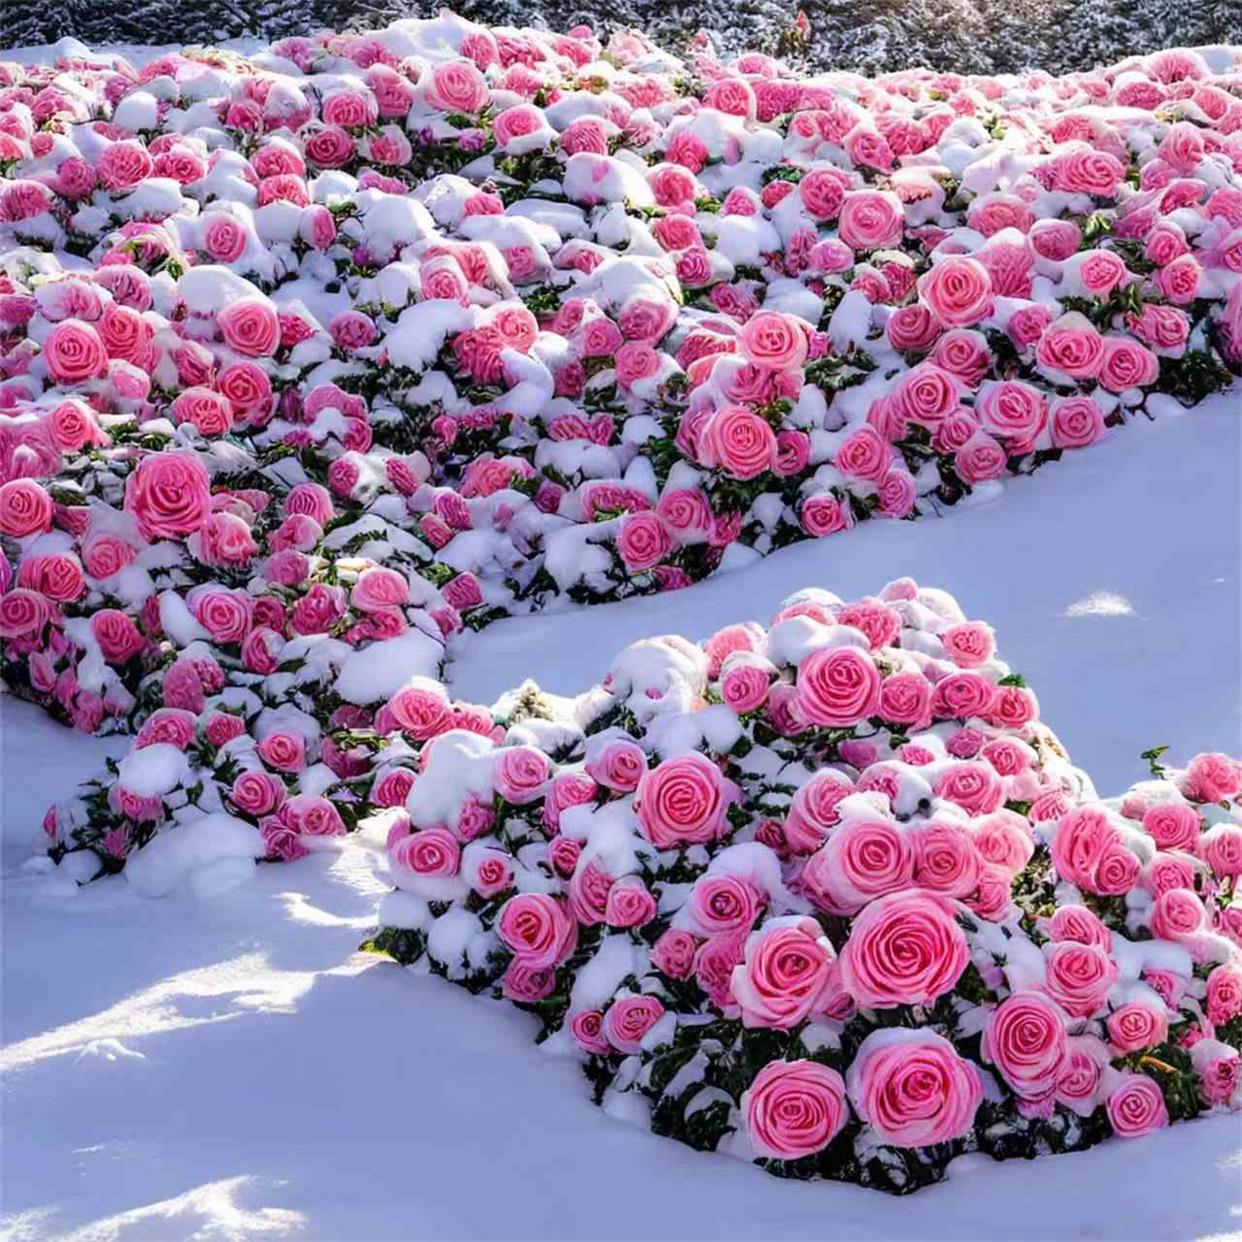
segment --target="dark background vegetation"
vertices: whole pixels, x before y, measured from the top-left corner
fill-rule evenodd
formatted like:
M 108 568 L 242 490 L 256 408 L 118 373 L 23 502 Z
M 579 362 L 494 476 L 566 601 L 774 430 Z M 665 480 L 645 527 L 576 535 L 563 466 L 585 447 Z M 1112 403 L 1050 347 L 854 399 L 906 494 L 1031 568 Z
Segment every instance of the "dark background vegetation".
M 621 26 L 641 29 L 671 50 L 679 50 L 699 29 L 711 32 L 723 50 L 778 50 L 800 7 L 811 18 L 812 34 L 807 58 L 812 68 L 844 68 L 875 72 L 925 65 L 964 72 L 1006 72 L 1034 66 L 1056 72 L 1085 68 L 1163 47 L 1242 42 L 1242 0 L 631 0 L 607 0 L 594 4 L 561 0 L 460 0 L 453 7 L 467 17 L 490 24 L 543 25 L 562 31 L 583 20 L 601 31 Z M 442 5 L 411 0 L 47 0 L 0 0 L 0 48 L 36 44 L 73 36 L 87 43 L 209 43 L 246 34 L 274 38 L 322 29 L 355 30 L 382 25 L 397 17 L 434 15 Z

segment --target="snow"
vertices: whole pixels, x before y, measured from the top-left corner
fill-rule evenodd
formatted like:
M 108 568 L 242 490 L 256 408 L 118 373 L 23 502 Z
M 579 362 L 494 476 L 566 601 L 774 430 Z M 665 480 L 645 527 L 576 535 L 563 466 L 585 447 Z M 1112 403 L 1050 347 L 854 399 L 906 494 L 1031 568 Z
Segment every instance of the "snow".
M 1178 1238 L 1238 1236 L 1242 1139 L 1236 1118 L 1210 1118 L 1128 1143 L 1112 1141 L 1084 1154 L 997 1165 L 977 1156 L 953 1165 L 948 1183 L 900 1200 L 850 1186 L 787 1182 L 615 1122 L 593 1106 L 576 1066 L 535 1049 L 524 1014 L 357 951 L 390 887 L 381 855 L 366 834 L 292 864 L 252 868 L 250 883 L 223 893 L 180 888 L 158 901 L 140 896 L 131 874 L 78 889 L 26 863 L 45 806 L 124 748 L 126 740 L 82 738 L 7 697 L 0 700 L 0 859 L 3 863 L 1 1063 L 6 1079 L 2 1233 L 19 1238 L 575 1238 L 807 1238 L 865 1239 Z M 850 598 L 906 573 L 955 592 L 965 609 L 996 626 L 1002 655 L 1039 693 L 1045 717 L 1106 794 L 1141 774 L 1140 749 L 1169 741 L 1180 758 L 1202 748 L 1234 750 L 1242 743 L 1239 479 L 1242 398 L 1235 391 L 1188 415 L 1135 426 L 1031 479 L 1013 482 L 996 503 L 913 524 L 872 523 L 816 544 L 805 543 L 673 595 L 502 622 L 471 638 L 451 672 L 453 696 L 488 702 L 529 675 L 554 692 L 576 692 L 605 673 L 623 646 L 661 631 L 703 635 L 731 621 L 768 617 L 789 592 L 813 584 Z M 641 1188 L 643 1216 L 627 1220 L 617 1188 Z M 423 921 L 416 897 L 404 896 L 405 922 Z

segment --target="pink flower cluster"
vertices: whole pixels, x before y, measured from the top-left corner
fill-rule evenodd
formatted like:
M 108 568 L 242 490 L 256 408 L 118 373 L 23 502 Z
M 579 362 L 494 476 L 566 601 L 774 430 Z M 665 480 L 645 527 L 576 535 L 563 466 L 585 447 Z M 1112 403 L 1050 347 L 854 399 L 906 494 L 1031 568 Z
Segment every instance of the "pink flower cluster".
M 869 80 L 843 72 L 802 79 L 770 57 L 660 59 L 640 36 L 489 30 L 449 15 L 364 34 L 287 40 L 250 59 L 210 50 L 166 55 L 137 68 L 118 56 L 0 67 L 0 667 L 12 687 L 85 731 L 135 730 L 158 707 L 200 712 L 207 698 L 290 676 L 309 702 L 334 687 L 349 654 L 396 640 L 434 675 L 439 647 L 457 631 L 562 595 L 586 601 L 678 587 L 712 572 L 735 542 L 762 552 L 868 519 L 922 516 L 1104 436 L 1108 428 L 1224 385 L 1242 358 L 1242 79 L 1233 52 L 1159 53 L 1087 74 L 998 80 L 918 71 Z M 761 692 L 765 669 L 751 660 L 729 676 L 737 706 Z M 810 689 L 800 710 L 826 724 L 842 706 Z M 823 674 L 825 686 L 852 685 L 848 658 Z M 342 701 L 373 709 L 385 689 Z
M 999 657 L 988 625 L 965 617 L 949 595 L 904 579 L 853 603 L 816 589 L 793 595 L 769 625 L 730 625 L 698 645 L 672 636 L 638 643 L 619 654 L 603 684 L 572 700 L 546 698 L 531 686 L 469 716 L 429 684 L 404 689 L 377 716 L 371 793 L 397 889 L 384 900 L 374 949 L 527 1008 L 541 1020 L 540 1038 L 582 1058 L 598 1097 L 688 1143 L 762 1160 L 781 1175 L 835 1177 L 902 1193 L 939 1178 L 954 1155 L 977 1149 L 999 1157 L 1081 1149 L 1111 1134 L 1131 1138 L 1216 1106 L 1242 1107 L 1242 908 L 1234 894 L 1242 868 L 1242 761 L 1204 753 L 1176 771 L 1159 765 L 1120 799 L 1102 802 L 1039 716 L 1037 697 Z

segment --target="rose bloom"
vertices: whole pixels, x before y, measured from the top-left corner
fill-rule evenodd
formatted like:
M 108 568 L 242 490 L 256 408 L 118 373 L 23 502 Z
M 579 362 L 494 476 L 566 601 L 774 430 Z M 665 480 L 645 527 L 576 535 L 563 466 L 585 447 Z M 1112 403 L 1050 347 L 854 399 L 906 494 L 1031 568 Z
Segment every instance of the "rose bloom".
M 863 1008 L 890 1008 L 900 1005 L 929 1005 L 952 988 L 970 961 L 964 934 L 954 918 L 952 903 L 933 894 L 917 890 L 891 893 L 872 902 L 856 917 L 840 958 L 842 988 Z
M 627 514 L 622 520 L 617 540 L 617 550 L 630 573 L 639 573 L 650 569 L 661 562 L 672 550 L 673 544 L 662 518 L 654 511 L 632 514 Z
M 739 1103 L 753 1150 L 758 1156 L 781 1160 L 796 1160 L 819 1152 L 829 1145 L 848 1120 L 844 1081 L 836 1070 L 811 1060 L 769 1061 L 757 1074 Z
M 570 1021 L 570 1030 L 575 1040 L 584 1051 L 597 1055 L 607 1055 L 612 1052 L 612 1047 L 602 1034 L 602 1022 L 603 1016 L 599 1010 L 583 1010 L 574 1015 Z
M 978 1068 L 958 1055 L 951 1042 L 926 1029 L 890 1028 L 874 1031 L 863 1041 L 847 1073 L 847 1094 L 858 1116 L 873 1127 L 881 1142 L 900 1148 L 926 1147 L 960 1138 L 970 1131 L 984 1091 Z
M 1242 874 L 1242 826 L 1229 823 L 1219 823 L 1202 836 L 1201 843 L 1203 856 L 1214 875 L 1222 879 L 1235 880 Z
M 1042 1101 L 1055 1090 L 1069 1055 L 1066 1015 L 1054 1001 L 1039 992 L 1020 992 L 1013 994 L 988 1013 L 982 1044 L 982 1055 L 985 1061 L 994 1065 L 1005 1081 L 1021 1100 Z
M 975 259 L 962 256 L 952 256 L 936 264 L 917 281 L 919 296 L 941 323 L 950 327 L 970 327 L 988 317 L 992 313 L 993 299 L 992 284 L 986 268 Z
M 275 811 L 286 798 L 286 788 L 278 776 L 263 772 L 245 772 L 238 776 L 229 792 L 229 800 L 243 813 L 256 817 L 269 814 Z
M 1089 395 L 1055 399 L 1051 407 L 1050 434 L 1053 447 L 1060 449 L 1085 447 L 1100 440 L 1105 432 L 1104 413 Z
M 796 685 L 799 706 L 806 719 L 813 724 L 832 728 L 849 727 L 875 714 L 878 709 L 881 678 L 873 659 L 865 653 L 853 647 L 825 648 L 812 652 L 799 665 Z
M 797 916 L 770 920 L 746 939 L 744 963 L 735 968 L 732 975 L 732 991 L 741 1010 L 743 1026 L 790 1030 L 815 1014 L 823 1004 L 834 977 L 835 952 L 815 920 Z
M 173 538 L 191 533 L 202 526 L 210 511 L 210 484 L 206 469 L 194 454 L 182 452 L 160 452 L 141 459 L 126 481 L 124 508 L 134 516 L 143 535 L 148 539 Z
M 642 1040 L 665 1013 L 664 1005 L 657 997 L 644 995 L 628 995 L 614 1000 L 604 1015 L 602 1033 L 616 1051 L 633 1055 L 641 1050 Z
M 902 827 L 887 820 L 853 819 L 831 831 L 826 842 L 808 860 L 800 874 L 800 886 L 817 907 L 833 914 L 854 915 L 874 898 L 906 888 L 913 879 L 914 855 L 910 839 Z
M 562 905 L 550 895 L 536 893 L 523 893 L 510 898 L 503 907 L 496 925 L 500 940 L 529 966 L 537 969 L 558 966 L 571 954 L 577 942 L 577 924 L 566 914 Z
M 1117 1056 L 1152 1048 L 1164 1042 L 1168 1034 L 1168 1018 L 1149 1004 L 1134 1002 L 1122 1006 L 1112 1012 L 1107 1019 L 1107 1026 L 1110 1042 Z
M 821 769 L 796 791 L 792 798 L 785 826 L 785 838 L 790 848 L 798 853 L 811 853 L 819 847 L 839 820 L 837 805 L 855 789 L 853 782 L 843 774 L 829 769 Z
M 739 339 L 740 351 L 748 361 L 773 370 L 800 370 L 809 356 L 807 336 L 799 321 L 792 316 L 778 312 L 759 312 L 750 318 L 743 327 Z
M 754 654 L 742 652 L 731 655 L 726 661 L 720 676 L 720 691 L 724 703 L 740 714 L 758 709 L 766 702 L 775 672 L 774 666 L 763 658 Z
M 695 884 L 686 907 L 699 933 L 706 936 L 720 932 L 742 930 L 749 931 L 760 903 L 760 894 L 750 882 L 737 875 L 702 876 Z
M 744 406 L 726 406 L 711 417 L 703 430 L 701 448 L 704 463 L 722 469 L 737 479 L 748 480 L 773 468 L 776 458 L 776 436 L 767 421 Z
M 674 979 L 683 980 L 688 978 L 693 971 L 695 956 L 700 942 L 690 932 L 679 929 L 670 929 L 661 935 L 652 947 L 650 952 L 652 964 L 662 973 Z
M 217 317 L 217 324 L 225 342 L 237 352 L 249 357 L 260 357 L 274 354 L 280 340 L 280 327 L 277 312 L 270 300 L 260 295 L 236 299 L 222 310 Z
M 719 771 L 711 761 L 701 754 L 693 753 L 668 759 L 644 773 L 637 786 L 634 803 L 641 834 L 658 849 L 678 848 L 692 844 L 702 844 L 717 838 L 725 825 L 725 811 L 731 796 Z
M 1139 1073 L 1123 1072 L 1106 1100 L 1107 1115 L 1115 1135 L 1120 1138 L 1134 1138 L 1143 1136 L 1169 1124 L 1167 1108 L 1159 1085 L 1151 1078 Z
M 847 504 L 831 493 L 808 497 L 800 507 L 800 522 L 807 534 L 816 538 L 821 538 L 850 528 L 853 524 L 852 514 Z
M 477 114 L 487 105 L 490 96 L 486 81 L 476 65 L 469 60 L 459 59 L 437 65 L 425 79 L 423 90 L 425 103 L 446 113 Z
M 1036 359 L 1039 367 L 1056 375 L 1062 374 L 1075 379 L 1094 378 L 1099 372 L 1104 356 L 1104 341 L 1091 322 L 1078 312 L 1070 312 L 1055 320 L 1044 333 L 1036 346 Z
M 1226 962 L 1214 968 L 1208 978 L 1206 1011 L 1209 1020 L 1216 1026 L 1230 1021 L 1242 1012 L 1242 967 L 1236 962 Z
M 1242 790 L 1242 763 L 1222 753 L 1203 753 L 1192 758 L 1185 772 L 1186 794 L 1197 801 L 1210 802 L 1223 802 Z
M 857 190 L 846 193 L 840 210 L 839 229 L 841 240 L 855 250 L 868 251 L 893 248 L 900 244 L 904 220 L 902 203 L 894 193 L 871 190 Z
M 656 913 L 655 899 L 639 876 L 623 876 L 610 886 L 605 905 L 604 921 L 610 926 L 620 928 L 631 928 L 644 926 L 654 918 Z
M 515 746 L 502 748 L 497 754 L 493 778 L 497 794 L 506 801 L 518 805 L 523 805 L 534 801 L 543 796 L 551 771 L 548 759 L 542 752 L 531 746 Z
M 1091 1116 L 1101 1101 L 1101 1085 L 1110 1060 L 1110 1054 L 1105 1044 L 1093 1035 L 1074 1035 L 1067 1039 L 1067 1054 L 1057 1079 L 1054 1100 L 1081 1117 Z
M 257 749 L 260 758 L 270 767 L 282 772 L 298 772 L 306 765 L 306 739 L 300 734 L 283 731 L 277 731 L 270 734 L 259 742 Z
M 602 786 L 615 792 L 629 792 L 637 788 L 640 780 L 647 771 L 647 758 L 640 745 L 627 739 L 615 739 L 589 753 L 585 766 L 587 773 Z
M 1046 991 L 1073 1018 L 1089 1018 L 1102 1008 L 1112 987 L 1119 977 L 1119 968 L 1105 949 L 1097 945 L 1065 941 L 1045 946 L 1044 950 L 1047 972 Z
M 954 823 L 932 821 L 920 827 L 915 834 L 915 882 L 919 887 L 953 898 L 962 899 L 969 896 L 977 886 L 979 873 L 979 857 L 970 834 L 964 826 Z
M 53 510 L 51 498 L 41 485 L 32 479 L 18 478 L 12 479 L 0 485 L 0 533 L 19 539 L 51 529 Z

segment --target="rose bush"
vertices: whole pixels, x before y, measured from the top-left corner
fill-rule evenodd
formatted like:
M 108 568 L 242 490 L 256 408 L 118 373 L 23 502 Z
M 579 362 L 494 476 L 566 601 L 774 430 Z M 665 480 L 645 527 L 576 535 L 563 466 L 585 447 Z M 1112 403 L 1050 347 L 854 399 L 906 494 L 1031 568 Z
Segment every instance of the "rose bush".
M 697 645 L 675 637 L 640 642 L 619 655 L 604 683 L 571 700 L 546 697 L 529 684 L 464 730 L 445 715 L 434 737 L 414 735 L 383 708 L 391 733 L 374 739 L 370 831 L 386 840 L 397 889 L 381 905 L 381 931 L 366 946 L 484 994 L 508 998 L 536 1015 L 540 1042 L 581 1060 L 598 1102 L 696 1147 L 733 1152 L 783 1176 L 839 1178 L 902 1193 L 939 1179 L 953 1156 L 976 1149 L 1000 1158 L 1083 1149 L 1112 1134 L 1129 1138 L 1220 1105 L 1242 1106 L 1237 1080 L 1242 1030 L 1242 911 L 1233 895 L 1242 822 L 1242 763 L 1223 755 L 1202 755 L 1173 770 L 1151 751 L 1152 775 L 1120 798 L 1103 802 L 1039 717 L 1036 696 L 1000 658 L 990 626 L 964 616 L 950 595 L 903 580 L 853 604 L 816 589 L 791 597 L 769 625 L 731 625 Z M 808 685 L 823 693 L 824 654 L 848 653 L 878 682 L 865 716 L 824 722 L 803 711 Z M 438 850 L 445 835 L 463 845 L 459 867 L 428 876 L 404 864 L 424 838 Z M 546 747 L 535 797 L 506 787 L 506 764 L 533 745 Z M 731 703 L 725 687 L 740 658 L 763 665 L 766 696 Z M 474 851 L 494 864 L 494 882 L 466 857 Z M 391 784 L 405 792 L 399 803 L 379 793 Z

